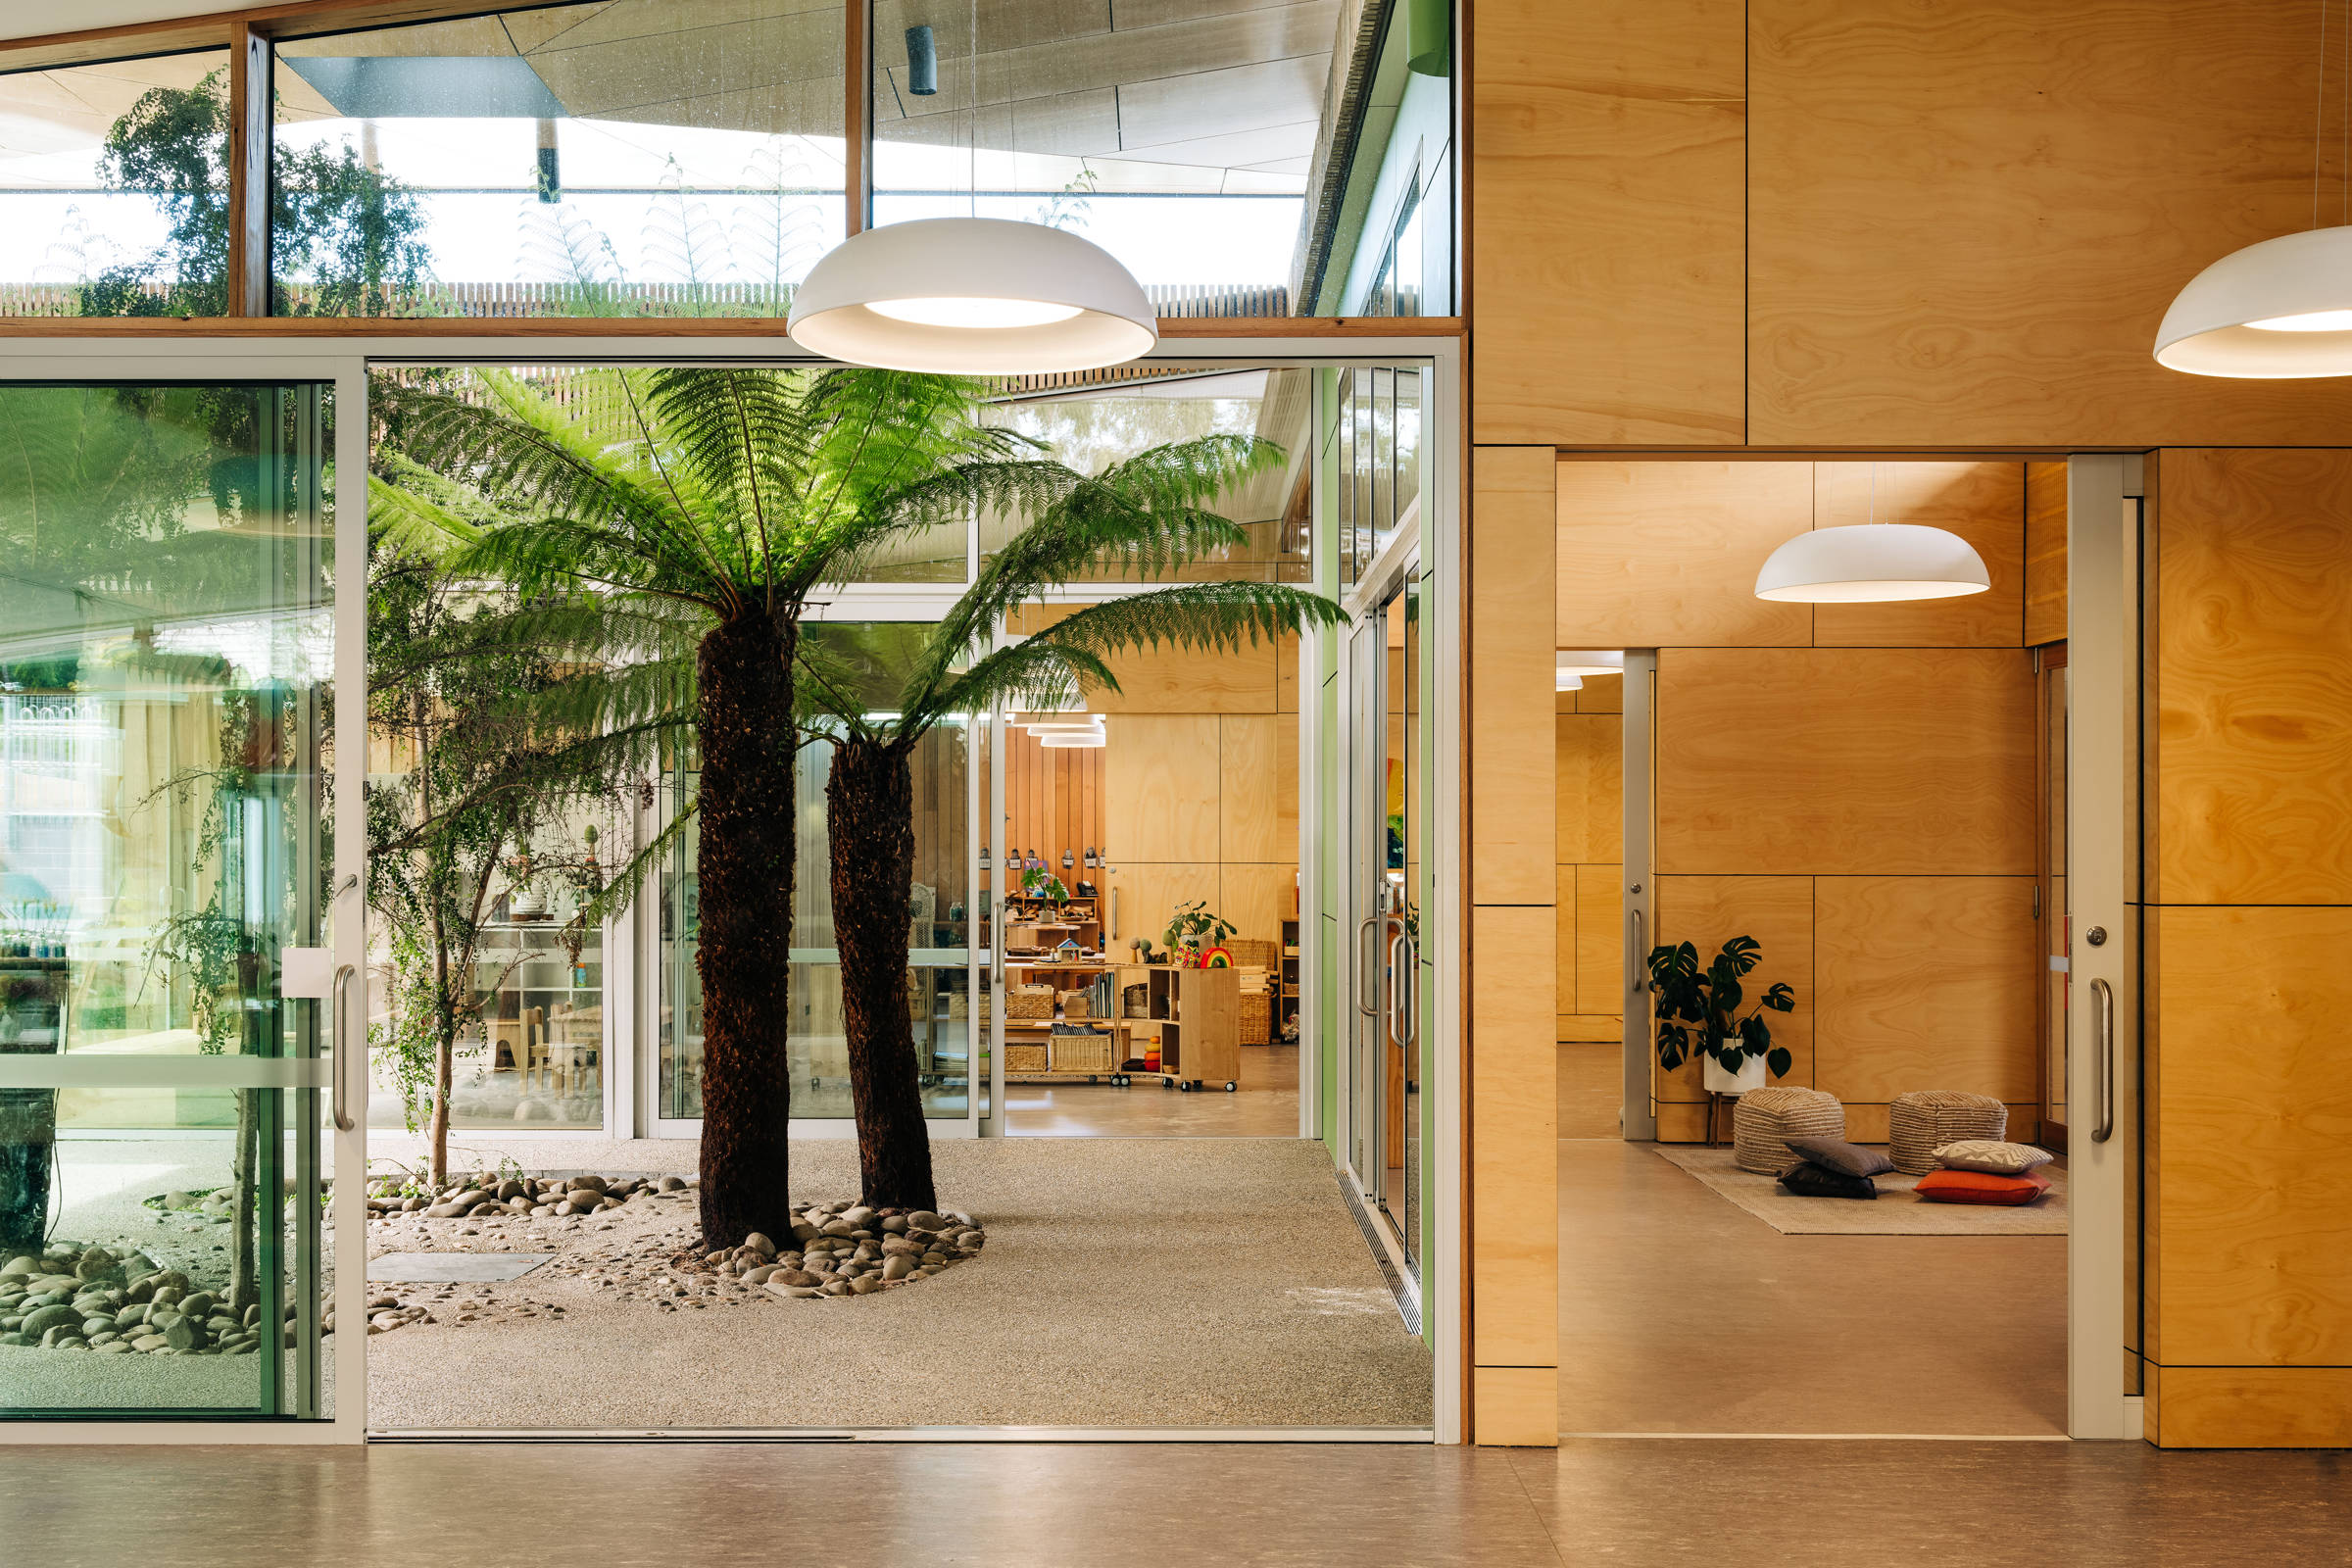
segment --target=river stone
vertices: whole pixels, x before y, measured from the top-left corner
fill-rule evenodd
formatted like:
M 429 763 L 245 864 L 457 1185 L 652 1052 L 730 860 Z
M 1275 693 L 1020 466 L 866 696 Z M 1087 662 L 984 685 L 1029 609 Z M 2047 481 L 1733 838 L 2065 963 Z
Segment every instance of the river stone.
M 526 1191 L 525 1183 L 518 1179 L 511 1178 L 502 1182 L 497 1189 L 496 1196 L 502 1201 L 510 1201 L 525 1196 Z
M 80 1321 L 79 1330 L 84 1339 L 94 1339 L 99 1335 L 114 1332 L 114 1324 L 112 1318 L 101 1316 L 93 1316 Z
M 845 1211 L 840 1217 L 855 1229 L 861 1229 L 870 1225 L 876 1217 L 876 1211 L 870 1207 L 858 1205 Z
M 198 1291 L 184 1297 L 178 1304 L 180 1310 L 183 1314 L 200 1319 L 210 1316 L 217 1300 L 210 1292 Z
M 147 1334 L 130 1343 L 133 1349 L 144 1352 L 150 1352 L 166 1348 L 169 1344 L 168 1338 L 160 1334 Z
M 826 1236 L 839 1237 L 849 1237 L 858 1228 L 841 1219 L 833 1219 L 819 1227 L 819 1233 Z
M 743 1282 L 748 1285 L 763 1285 L 778 1272 L 774 1265 L 762 1265 L 746 1270 L 742 1276 Z
M 850 1289 L 853 1294 L 858 1296 L 867 1295 L 880 1288 L 882 1281 L 869 1275 L 859 1277 L 850 1282 Z
M 25 1315 L 18 1331 L 29 1338 L 38 1340 L 51 1329 L 69 1325 L 78 1325 L 80 1317 L 70 1305 L 56 1304 L 41 1307 Z
M 777 1251 L 776 1244 L 762 1233 L 755 1232 L 746 1237 L 743 1245 L 759 1252 L 762 1257 L 771 1258 L 775 1256 Z
M 0 1267 L 0 1277 L 11 1276 L 20 1276 L 30 1277 L 42 1272 L 38 1258 L 27 1254 L 19 1254 L 9 1260 L 5 1267 Z
M 850 1282 L 837 1279 L 828 1282 L 821 1287 L 823 1294 L 830 1296 L 839 1296 L 851 1294 L 852 1286 Z
M 881 1278 L 885 1281 L 896 1281 L 904 1278 L 913 1270 L 915 1263 L 913 1258 L 903 1251 L 889 1257 L 883 1264 Z
M 166 1342 L 170 1348 L 185 1351 L 202 1348 L 206 1343 L 204 1330 L 195 1320 L 183 1316 L 175 1318 L 164 1331 Z
M 943 1229 L 945 1223 L 939 1214 L 928 1210 L 914 1210 L 906 1215 L 909 1230 L 936 1231 Z

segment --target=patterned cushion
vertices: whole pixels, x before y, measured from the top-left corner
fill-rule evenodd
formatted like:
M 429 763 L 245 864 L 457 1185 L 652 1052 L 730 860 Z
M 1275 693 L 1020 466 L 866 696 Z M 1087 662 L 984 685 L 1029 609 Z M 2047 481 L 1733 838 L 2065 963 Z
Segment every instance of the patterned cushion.
M 2036 1201 L 2050 1186 L 2050 1179 L 2037 1169 L 2016 1177 L 1972 1171 L 1943 1169 L 1923 1176 L 1914 1189 L 1922 1200 L 2017 1207 Z
M 1964 1140 L 1937 1148 L 1934 1152 L 1938 1165 L 1944 1168 L 2006 1175 L 2020 1175 L 2053 1159 L 2053 1153 L 2034 1146 L 1985 1140 Z

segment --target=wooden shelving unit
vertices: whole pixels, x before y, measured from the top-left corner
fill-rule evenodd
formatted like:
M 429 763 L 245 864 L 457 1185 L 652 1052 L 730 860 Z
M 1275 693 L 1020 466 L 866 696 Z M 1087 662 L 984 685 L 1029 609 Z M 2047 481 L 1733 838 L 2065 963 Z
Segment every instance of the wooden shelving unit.
M 1155 1073 L 1127 1076 L 1157 1076 L 1165 1085 L 1189 1092 L 1221 1086 L 1227 1093 L 1238 1090 L 1240 1000 L 1238 971 L 1230 968 L 1199 969 L 1152 965 L 1121 967 L 1117 986 L 1122 997 L 1129 986 L 1141 983 L 1148 987 L 1147 1018 L 1158 1034 L 1161 1066 Z
M 1277 1043 L 1291 1034 L 1290 1025 L 1298 1018 L 1300 1003 L 1300 921 L 1294 916 L 1281 922 L 1281 949 L 1273 1035 Z

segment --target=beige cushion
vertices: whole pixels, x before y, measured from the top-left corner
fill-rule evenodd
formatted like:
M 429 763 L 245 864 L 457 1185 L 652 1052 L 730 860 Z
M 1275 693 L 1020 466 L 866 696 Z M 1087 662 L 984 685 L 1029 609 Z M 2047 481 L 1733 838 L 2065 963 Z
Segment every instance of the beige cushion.
M 1934 1150 L 1936 1161 L 1944 1168 L 2003 1175 L 2020 1175 L 2055 1158 L 2051 1152 L 2034 1146 L 1987 1140 L 1962 1140 Z

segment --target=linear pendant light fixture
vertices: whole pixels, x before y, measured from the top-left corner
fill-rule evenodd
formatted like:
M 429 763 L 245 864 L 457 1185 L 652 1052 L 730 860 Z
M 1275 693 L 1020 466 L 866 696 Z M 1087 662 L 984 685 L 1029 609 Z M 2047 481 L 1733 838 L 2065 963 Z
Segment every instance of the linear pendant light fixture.
M 978 217 L 977 7 L 974 3 L 968 93 L 971 97 L 970 216 L 909 220 L 855 233 L 819 261 L 794 294 L 787 330 L 804 348 L 848 363 L 898 370 L 973 375 L 1040 374 L 1093 369 L 1134 359 L 1157 344 L 1156 314 L 1132 273 L 1105 250 L 1075 233 L 1038 223 Z M 924 29 L 908 30 L 910 68 L 916 65 L 915 33 Z M 936 54 L 929 78 L 936 91 Z
M 2328 17 L 2330 0 L 2322 0 L 2313 171 L 2312 225 L 2308 230 L 2262 241 L 2226 255 L 2203 270 L 2180 290 L 2160 323 L 2154 353 L 2161 366 L 2187 373 L 2235 378 L 2283 379 L 2352 375 L 2352 167 L 2345 168 L 2339 225 L 2320 227 L 2321 153 L 2326 114 Z M 2352 152 L 2352 59 L 2343 69 L 2342 137 Z M 2352 28 L 2352 3 L 2347 4 L 2347 26 Z
M 1962 596 L 1988 590 L 1989 574 L 1979 553 L 1956 533 L 1927 525 L 1875 522 L 1876 464 L 1871 465 L 1870 521 L 1863 524 L 1809 529 L 1778 547 L 1760 569 L 1753 592 L 1760 599 L 1781 602 L 1838 603 L 1910 601 Z

